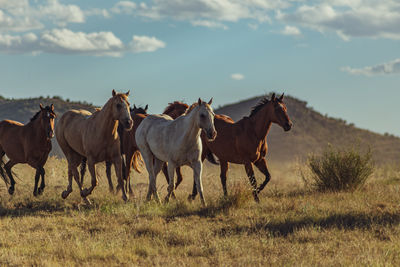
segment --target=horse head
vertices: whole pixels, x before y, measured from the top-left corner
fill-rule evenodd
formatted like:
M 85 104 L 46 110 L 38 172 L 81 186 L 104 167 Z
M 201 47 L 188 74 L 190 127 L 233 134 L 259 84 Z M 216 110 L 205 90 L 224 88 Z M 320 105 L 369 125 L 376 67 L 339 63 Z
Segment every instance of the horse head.
M 217 132 L 215 129 L 214 122 L 214 118 L 215 114 L 210 106 L 212 102 L 212 97 L 208 103 L 207 103 L 203 101 L 199 98 L 197 104 L 198 110 L 197 115 L 197 121 L 198 127 L 202 129 L 205 133 L 207 137 L 210 141 L 212 141 L 216 138 L 217 134 Z
M 145 107 L 145 108 L 140 107 L 136 107 L 136 106 L 135 104 L 133 108 L 130 108 L 130 112 L 132 117 L 136 115 L 137 114 L 147 114 L 148 106 L 147 104 Z
M 114 119 L 119 121 L 119 123 L 126 129 L 124 130 L 129 130 L 133 127 L 133 122 L 131 116 L 129 106 L 130 105 L 128 101 L 129 91 L 126 93 L 116 93 L 115 90 L 112 90 L 112 114 Z
M 271 121 L 278 124 L 279 125 L 285 130 L 283 131 L 289 131 L 293 125 L 287 113 L 287 109 L 285 103 L 283 102 L 284 94 L 283 94 L 278 98 L 276 97 L 274 92 L 271 98 L 271 102 L 273 106 L 273 112 L 269 113 L 271 114 Z
M 54 122 L 56 115 L 54 111 L 54 105 L 52 104 L 49 106 L 43 107 L 43 106 L 40 102 L 40 109 L 41 109 L 40 113 L 40 117 L 42 126 L 45 130 L 45 131 L 47 138 L 52 139 L 50 138 L 54 137 Z

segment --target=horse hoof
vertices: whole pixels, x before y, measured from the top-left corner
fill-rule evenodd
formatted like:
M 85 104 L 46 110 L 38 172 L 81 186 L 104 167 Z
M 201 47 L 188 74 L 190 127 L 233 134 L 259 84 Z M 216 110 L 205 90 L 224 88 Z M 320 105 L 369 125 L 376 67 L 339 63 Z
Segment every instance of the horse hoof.
M 81 197 L 84 198 L 88 196 L 89 194 L 89 190 L 87 189 L 83 189 L 80 194 L 81 194 Z
M 10 187 L 8 190 L 8 192 L 10 195 L 14 195 L 13 194 L 15 190 L 15 188 L 14 187 Z
M 69 193 L 69 192 L 65 190 L 66 191 L 63 191 L 61 195 L 63 199 L 66 199 L 68 197 Z
M 37 191 L 34 191 L 33 194 L 33 196 L 37 197 L 38 195 Z
M 169 197 L 167 197 L 169 196 L 165 197 L 164 202 L 167 203 L 169 202 Z
M 122 197 L 122 198 L 124 201 L 125 202 L 129 201 L 128 200 L 128 199 L 127 195 L 123 194 Z
M 258 203 L 260 202 L 259 198 L 257 193 L 253 192 L 253 196 L 255 201 Z
M 39 188 L 38 191 L 38 195 L 42 195 L 44 191 L 44 188 Z

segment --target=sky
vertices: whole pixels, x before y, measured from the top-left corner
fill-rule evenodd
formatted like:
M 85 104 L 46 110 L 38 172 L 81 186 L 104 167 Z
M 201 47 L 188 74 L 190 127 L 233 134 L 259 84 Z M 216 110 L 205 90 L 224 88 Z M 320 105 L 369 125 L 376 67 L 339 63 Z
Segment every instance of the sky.
M 150 113 L 160 113 L 168 103 L 177 100 L 193 103 L 199 97 L 208 100 L 213 97 L 213 108 L 270 92 L 285 93 L 305 101 L 316 110 L 332 117 L 341 118 L 359 127 L 381 133 L 386 132 L 400 136 L 400 104 L 400 0 L 317 0 L 313 1 L 291 0 L 151 0 L 147 1 L 73 0 L 0 0 L 0 95 L 9 98 L 21 98 L 43 96 L 60 96 L 66 99 L 89 102 L 101 106 L 110 98 L 112 89 L 119 91 L 131 91 L 130 102 L 139 105 L 149 104 Z

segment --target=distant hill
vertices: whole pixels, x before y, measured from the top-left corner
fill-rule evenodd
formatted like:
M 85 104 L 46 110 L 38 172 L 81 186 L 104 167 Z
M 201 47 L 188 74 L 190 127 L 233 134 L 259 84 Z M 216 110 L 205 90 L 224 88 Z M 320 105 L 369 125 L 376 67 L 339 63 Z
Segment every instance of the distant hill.
M 359 145 L 363 150 L 369 147 L 372 149 L 375 161 L 379 163 L 388 162 L 400 162 L 400 138 L 388 134 L 384 135 L 361 129 L 356 127 L 352 124 L 348 124 L 345 120 L 332 118 L 324 115 L 307 106 L 308 103 L 289 96 L 285 96 L 285 102 L 287 106 L 289 116 L 293 122 L 294 126 L 289 132 L 284 132 L 282 128 L 277 125 L 273 125 L 267 139 L 269 147 L 268 158 L 274 161 L 294 160 L 297 158 L 303 158 L 311 152 L 321 152 L 329 144 L 341 147 L 355 145 Z M 236 121 L 245 116 L 249 116 L 251 109 L 264 97 L 260 96 L 235 103 L 226 105 L 215 110 L 216 113 L 229 115 Z
M 329 144 L 336 146 L 347 146 L 358 144 L 363 148 L 370 147 L 373 149 L 374 157 L 377 162 L 400 162 L 400 138 L 390 135 L 382 135 L 370 131 L 357 128 L 343 120 L 327 117 L 307 106 L 307 102 L 288 96 L 284 98 L 288 109 L 288 113 L 294 124 L 294 126 L 290 132 L 284 132 L 278 125 L 273 125 L 268 137 L 269 152 L 267 157 L 273 161 L 292 161 L 298 158 L 305 158 L 310 152 L 319 152 Z M 7 119 L 16 120 L 26 124 L 32 116 L 39 110 L 39 103 L 45 105 L 54 104 L 56 113 L 59 117 L 66 111 L 70 109 L 84 109 L 92 111 L 96 108 L 92 105 L 85 102 L 72 102 L 64 100 L 59 97 L 48 98 L 12 99 L 5 99 L 0 96 L 0 120 Z M 229 115 L 236 121 L 250 114 L 251 109 L 262 99 L 262 96 L 255 97 L 235 103 L 226 105 L 215 110 L 216 113 Z M 54 139 L 52 155 L 64 156 Z

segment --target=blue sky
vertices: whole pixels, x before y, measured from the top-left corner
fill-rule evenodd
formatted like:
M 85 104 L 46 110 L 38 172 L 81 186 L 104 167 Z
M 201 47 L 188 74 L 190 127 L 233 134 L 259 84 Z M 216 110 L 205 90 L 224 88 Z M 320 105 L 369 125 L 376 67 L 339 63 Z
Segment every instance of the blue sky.
M 148 104 L 152 113 L 160 113 L 169 101 L 182 100 L 191 103 L 199 97 L 206 99 L 214 97 L 214 107 L 273 91 L 286 93 L 306 101 L 315 109 L 330 116 L 342 118 L 360 127 L 383 133 L 388 132 L 400 136 L 399 111 L 400 58 L 399 54 L 400 36 L 400 2 L 395 0 L 320 0 L 316 1 L 286 0 L 185 0 L 116 1 L 94 0 L 79 1 L 47 0 L 0 0 L 0 95 L 17 98 L 38 96 L 57 95 L 74 100 L 84 100 L 101 106 L 110 96 L 113 89 L 132 92 L 131 102 L 140 105 Z

